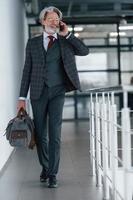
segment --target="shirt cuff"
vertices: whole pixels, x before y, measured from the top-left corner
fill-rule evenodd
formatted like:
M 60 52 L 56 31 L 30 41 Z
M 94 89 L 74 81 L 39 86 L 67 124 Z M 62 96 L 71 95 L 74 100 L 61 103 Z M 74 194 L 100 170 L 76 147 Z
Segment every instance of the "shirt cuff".
M 66 37 L 67 40 L 71 35 L 71 33 L 69 31 Z
M 19 100 L 26 100 L 26 98 L 24 97 L 19 97 Z

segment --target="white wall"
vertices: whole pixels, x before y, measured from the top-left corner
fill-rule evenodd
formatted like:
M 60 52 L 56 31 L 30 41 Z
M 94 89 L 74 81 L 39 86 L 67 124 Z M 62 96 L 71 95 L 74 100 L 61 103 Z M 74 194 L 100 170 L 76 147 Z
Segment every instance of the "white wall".
M 0 2 L 0 153 L 0 170 L 1 170 L 7 160 L 9 156 L 12 151 L 12 148 L 11 148 L 3 135 L 3 130 L 5 129 L 8 122 L 11 118 L 15 117 L 18 97 L 19 93 L 20 84 L 22 68 L 23 68 L 24 52 L 25 40 L 27 36 L 27 31 L 28 29 L 26 23 L 24 4 L 22 0 L 3 0 L 1 1 Z

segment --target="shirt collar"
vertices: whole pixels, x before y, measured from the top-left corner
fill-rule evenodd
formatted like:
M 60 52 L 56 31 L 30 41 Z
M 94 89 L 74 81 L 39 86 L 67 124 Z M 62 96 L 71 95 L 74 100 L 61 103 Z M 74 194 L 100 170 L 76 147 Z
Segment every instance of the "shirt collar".
M 43 38 L 45 39 L 50 35 L 44 31 L 43 32 Z M 57 33 L 55 33 L 52 35 L 56 40 L 57 38 Z

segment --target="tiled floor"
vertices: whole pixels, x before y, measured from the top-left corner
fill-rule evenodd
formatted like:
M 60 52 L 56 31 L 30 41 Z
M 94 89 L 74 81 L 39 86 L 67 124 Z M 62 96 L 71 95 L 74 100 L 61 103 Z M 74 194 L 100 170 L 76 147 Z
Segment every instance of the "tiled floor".
M 91 170 L 89 162 L 89 152 L 88 154 L 89 147 L 88 122 L 78 122 L 64 122 L 62 129 L 62 144 L 61 155 L 60 170 L 58 176 L 59 184 L 59 188 L 55 189 L 49 189 L 43 184 L 39 182 L 39 176 L 41 169 L 37 159 L 36 150 L 27 150 L 17 149 L 13 155 L 6 169 L 0 178 L 0 200 L 102 200 L 101 190 L 95 187 L 95 181 L 91 175 Z

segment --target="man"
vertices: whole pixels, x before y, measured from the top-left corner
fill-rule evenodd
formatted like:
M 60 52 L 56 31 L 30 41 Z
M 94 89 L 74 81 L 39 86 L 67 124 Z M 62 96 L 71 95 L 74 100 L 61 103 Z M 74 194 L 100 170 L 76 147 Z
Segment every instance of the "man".
M 30 85 L 30 95 L 35 127 L 37 146 L 37 150 L 39 161 L 42 167 L 42 171 L 40 177 L 40 182 L 46 182 L 48 178 L 48 187 L 53 188 L 57 187 L 57 181 L 56 177 L 59 168 L 60 152 L 61 127 L 63 106 L 66 92 L 78 89 L 80 90 L 80 85 L 77 71 L 75 61 L 75 55 L 83 56 L 88 54 L 89 50 L 79 39 L 75 37 L 72 33 L 68 32 L 68 28 L 66 24 L 61 21 L 62 17 L 62 14 L 60 10 L 54 7 L 47 7 L 42 10 L 40 14 L 40 20 L 44 30 L 42 35 L 28 40 L 26 51 L 26 56 L 22 79 L 21 84 L 20 94 L 20 98 L 18 104 L 18 109 L 21 107 L 25 108 L 25 100 Z M 47 138 L 47 117 L 48 119 L 48 141 Z

